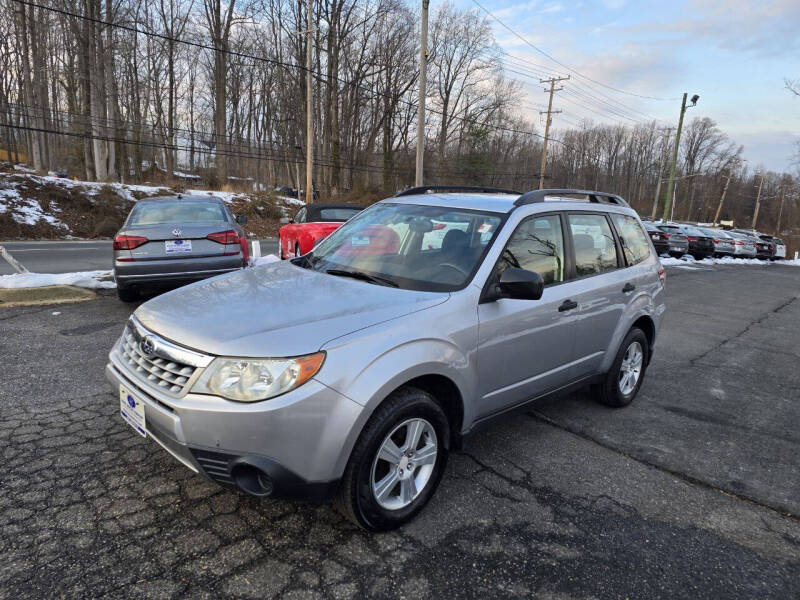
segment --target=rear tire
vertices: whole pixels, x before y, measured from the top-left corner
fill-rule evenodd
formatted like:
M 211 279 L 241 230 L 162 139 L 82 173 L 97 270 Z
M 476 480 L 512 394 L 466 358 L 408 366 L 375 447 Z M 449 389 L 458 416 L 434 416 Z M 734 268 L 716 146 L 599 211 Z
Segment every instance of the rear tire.
M 353 523 L 366 530 L 375 532 L 391 530 L 411 520 L 428 502 L 437 488 L 446 465 L 449 447 L 449 423 L 442 409 L 429 393 L 409 386 L 394 392 L 378 407 L 365 426 L 352 452 L 335 501 L 337 508 Z
M 644 378 L 650 350 L 647 338 L 641 329 L 634 327 L 628 333 L 621 344 L 615 359 L 603 382 L 593 387 L 597 401 L 608 406 L 617 408 L 629 405 L 637 394 Z
M 124 302 L 134 302 L 139 300 L 140 296 L 138 290 L 128 287 L 122 287 L 118 285 L 117 289 L 117 293 L 120 300 Z

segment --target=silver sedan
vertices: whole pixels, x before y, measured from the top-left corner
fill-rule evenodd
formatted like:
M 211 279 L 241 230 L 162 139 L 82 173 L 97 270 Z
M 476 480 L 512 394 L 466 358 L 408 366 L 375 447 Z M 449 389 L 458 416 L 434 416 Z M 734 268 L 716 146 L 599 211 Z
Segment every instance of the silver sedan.
M 732 256 L 736 254 L 735 240 L 725 231 L 719 229 L 707 228 L 697 228 L 713 239 L 714 247 L 714 256 Z
M 113 242 L 114 262 L 114 274 L 119 298 L 125 302 L 138 300 L 140 287 L 157 284 L 183 284 L 243 268 L 249 259 L 247 240 L 240 224 L 247 220 L 243 217 L 234 218 L 221 199 L 214 197 L 187 197 L 175 196 L 141 200 L 134 207 Z
M 754 258 L 757 253 L 757 249 L 754 240 L 748 236 L 735 232 L 727 231 L 726 234 L 734 240 L 734 256 L 744 258 Z

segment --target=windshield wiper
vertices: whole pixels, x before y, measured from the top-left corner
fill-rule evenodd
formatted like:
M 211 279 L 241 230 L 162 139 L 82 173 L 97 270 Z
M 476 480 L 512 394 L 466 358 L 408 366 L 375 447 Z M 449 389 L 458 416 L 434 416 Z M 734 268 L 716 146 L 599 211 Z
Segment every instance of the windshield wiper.
M 356 279 L 366 281 L 376 284 L 390 286 L 396 288 L 400 286 L 396 282 L 386 278 L 372 275 L 359 271 L 352 271 L 340 269 L 328 269 L 325 273 L 337 276 L 350 277 Z

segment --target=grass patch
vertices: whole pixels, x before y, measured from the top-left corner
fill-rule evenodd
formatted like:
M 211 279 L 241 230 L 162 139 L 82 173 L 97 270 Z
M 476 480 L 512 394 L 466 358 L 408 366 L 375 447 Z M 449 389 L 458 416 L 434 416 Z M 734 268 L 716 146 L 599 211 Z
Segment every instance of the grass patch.
M 62 285 L 33 288 L 22 288 L 0 289 L 0 308 L 20 306 L 25 306 L 72 303 L 92 300 L 96 298 L 96 294 L 91 290 L 71 286 Z

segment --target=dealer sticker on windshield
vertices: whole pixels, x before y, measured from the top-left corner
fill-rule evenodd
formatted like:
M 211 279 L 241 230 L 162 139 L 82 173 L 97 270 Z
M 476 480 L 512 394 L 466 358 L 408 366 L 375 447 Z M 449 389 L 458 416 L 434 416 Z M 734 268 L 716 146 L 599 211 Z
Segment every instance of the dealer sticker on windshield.
M 124 386 L 120 384 L 119 391 L 121 416 L 143 437 L 147 436 L 145 421 L 145 410 L 144 403 L 129 390 Z
M 370 238 L 367 236 L 352 236 L 351 239 L 351 246 L 368 246 L 370 243 Z
M 166 254 L 188 253 L 192 252 L 192 245 L 191 240 L 165 240 L 165 250 Z

